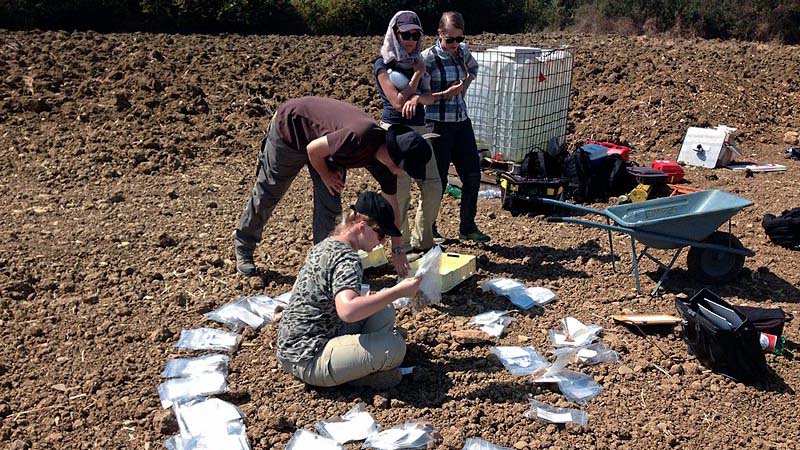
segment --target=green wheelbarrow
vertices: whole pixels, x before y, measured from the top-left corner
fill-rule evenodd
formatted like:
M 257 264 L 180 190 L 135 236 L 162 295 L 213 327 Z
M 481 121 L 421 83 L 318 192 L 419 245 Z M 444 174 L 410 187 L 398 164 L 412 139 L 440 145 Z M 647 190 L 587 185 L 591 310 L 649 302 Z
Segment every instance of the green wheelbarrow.
M 548 217 L 547 221 L 571 223 L 593 228 L 607 230 L 612 260 L 612 268 L 616 272 L 612 231 L 630 235 L 632 256 L 637 292 L 640 292 L 639 263 L 644 257 L 651 260 L 665 270 L 650 295 L 655 295 L 684 248 L 688 246 L 687 264 L 690 274 L 701 282 L 713 284 L 723 284 L 735 279 L 744 264 L 745 257 L 756 255 L 753 251 L 745 248 L 731 232 L 730 219 L 743 208 L 753 204 L 749 200 L 718 190 L 709 190 L 694 193 L 610 207 L 604 210 L 598 210 L 569 203 L 548 199 L 539 199 L 543 203 L 581 215 L 592 214 L 606 217 L 606 223 L 572 217 Z M 668 264 L 663 263 L 650 253 L 650 249 L 676 249 Z M 727 221 L 728 232 L 716 230 Z M 637 253 L 637 241 L 645 247 Z

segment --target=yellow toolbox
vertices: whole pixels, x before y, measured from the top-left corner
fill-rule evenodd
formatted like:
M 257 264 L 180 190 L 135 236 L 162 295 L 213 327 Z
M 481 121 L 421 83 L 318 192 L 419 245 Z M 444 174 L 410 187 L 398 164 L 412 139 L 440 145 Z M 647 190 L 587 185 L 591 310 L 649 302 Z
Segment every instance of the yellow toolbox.
M 442 292 L 447 292 L 468 278 L 475 274 L 477 268 L 475 256 L 469 255 L 463 255 L 455 253 L 443 253 L 441 258 L 440 267 L 440 275 L 442 279 Z M 410 263 L 410 276 L 415 273 L 420 263 L 419 259 Z
M 362 265 L 362 269 L 366 269 L 374 267 L 379 267 L 383 265 L 388 263 L 384 250 L 383 246 L 378 246 L 369 253 L 361 250 L 358 251 L 361 261 Z

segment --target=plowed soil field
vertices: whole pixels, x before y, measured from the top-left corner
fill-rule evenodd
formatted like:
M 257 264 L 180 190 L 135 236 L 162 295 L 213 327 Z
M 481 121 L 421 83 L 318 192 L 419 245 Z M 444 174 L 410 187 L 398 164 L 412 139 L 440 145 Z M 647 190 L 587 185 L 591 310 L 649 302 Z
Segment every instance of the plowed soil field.
M 352 102 L 378 118 L 380 105 L 370 69 L 381 38 L 0 32 L 0 357 L 0 446 L 4 449 L 155 449 L 178 431 L 170 411 L 161 409 L 156 389 L 166 360 L 185 355 L 173 347 L 181 330 L 204 325 L 202 314 L 244 294 L 287 292 L 311 244 L 311 188 L 304 171 L 275 212 L 256 254 L 266 276 L 247 280 L 235 273 L 230 235 L 253 183 L 258 146 L 276 104 L 299 95 L 322 95 Z M 229 400 L 242 408 L 253 449 L 284 448 L 295 430 L 343 414 L 360 400 L 385 428 L 410 420 L 431 421 L 443 435 L 439 448 L 460 449 L 468 437 L 480 437 L 516 449 L 623 449 L 706 448 L 791 449 L 800 447 L 799 364 L 791 355 L 800 339 L 798 319 L 786 326 L 789 356 L 766 356 L 774 374 L 756 385 L 739 384 L 702 368 L 689 353 L 676 327 L 650 332 L 646 337 L 612 322 L 610 315 L 624 312 L 675 313 L 675 297 L 691 296 L 702 287 L 689 276 L 683 255 L 658 297 L 635 293 L 626 236 L 614 238 L 621 257 L 614 274 L 604 232 L 545 221 L 542 217 L 513 217 L 495 200 L 480 200 L 478 223 L 494 240 L 482 247 L 450 241 L 447 250 L 478 255 L 478 272 L 434 308 L 399 312 L 398 323 L 409 331 L 407 364 L 417 367 L 398 387 L 388 390 L 307 388 L 280 369 L 274 355 L 275 326 L 245 333 L 243 346 L 232 355 Z M 754 202 L 733 218 L 732 232 L 756 253 L 735 282 L 712 289 L 733 303 L 779 307 L 796 315 L 800 309 L 800 253 L 772 245 L 761 228 L 762 215 L 800 206 L 800 162 L 783 159 L 784 133 L 800 130 L 800 48 L 773 44 L 564 34 L 482 35 L 470 40 L 522 45 L 572 45 L 575 57 L 568 140 L 572 143 L 593 138 L 631 144 L 636 162 L 676 158 L 687 127 L 723 124 L 740 129 L 743 160 L 784 163 L 788 171 L 747 177 L 729 170 L 687 169 L 691 187 L 724 189 Z M 560 393 L 511 374 L 489 355 L 489 345 L 462 346 L 454 342 L 449 331 L 466 328 L 471 315 L 511 307 L 507 300 L 480 291 L 479 284 L 502 275 L 554 290 L 559 298 L 540 313 L 518 312 L 498 345 L 532 345 L 543 352 L 550 348 L 547 332 L 565 315 L 603 326 L 602 340 L 621 354 L 620 364 L 584 367 L 605 390 L 581 408 L 590 415 L 587 429 L 548 425 L 524 417 L 529 398 L 575 408 Z M 444 235 L 457 238 L 458 201 L 446 196 L 439 224 Z M 360 190 L 378 187 L 365 171 L 351 171 L 343 198 L 350 204 Z M 367 272 L 368 282 L 377 288 L 394 282 L 389 268 Z M 659 274 L 653 263 L 643 263 L 643 290 L 652 289 Z

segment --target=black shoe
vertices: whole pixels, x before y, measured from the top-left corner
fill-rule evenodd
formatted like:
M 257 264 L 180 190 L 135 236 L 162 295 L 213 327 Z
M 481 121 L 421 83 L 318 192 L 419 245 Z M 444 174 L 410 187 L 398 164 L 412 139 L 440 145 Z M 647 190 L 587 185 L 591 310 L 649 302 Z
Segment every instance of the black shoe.
M 477 229 L 475 231 L 466 235 L 460 233 L 460 239 L 463 241 L 471 241 L 481 243 L 489 242 L 492 238 Z
M 235 250 L 236 260 L 236 268 L 238 273 L 244 276 L 249 277 L 258 276 L 258 271 L 255 264 L 252 251 L 250 252 L 239 250 Z

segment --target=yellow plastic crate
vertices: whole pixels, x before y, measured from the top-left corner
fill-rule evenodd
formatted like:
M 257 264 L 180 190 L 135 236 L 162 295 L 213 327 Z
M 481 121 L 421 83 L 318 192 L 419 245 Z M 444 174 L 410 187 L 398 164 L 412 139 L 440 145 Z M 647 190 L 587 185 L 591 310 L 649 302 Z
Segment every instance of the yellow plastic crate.
M 374 267 L 379 267 L 383 265 L 388 263 L 384 250 L 383 246 L 378 246 L 369 253 L 361 250 L 358 251 L 361 261 L 363 270 Z
M 443 253 L 440 265 L 440 275 L 442 279 L 442 292 L 448 292 L 456 286 L 473 275 L 477 269 L 476 260 L 475 256 L 469 255 L 463 255 L 455 253 Z M 415 273 L 420 263 L 420 259 L 410 263 L 410 276 Z

